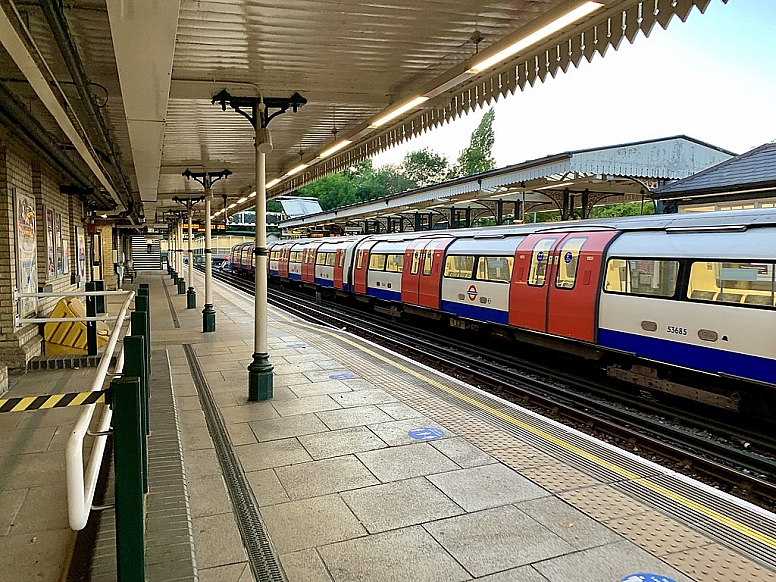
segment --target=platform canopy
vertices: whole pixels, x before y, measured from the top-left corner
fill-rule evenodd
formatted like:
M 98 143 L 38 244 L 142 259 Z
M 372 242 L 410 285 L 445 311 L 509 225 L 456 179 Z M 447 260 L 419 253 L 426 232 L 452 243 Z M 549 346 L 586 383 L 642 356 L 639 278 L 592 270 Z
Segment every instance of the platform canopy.
M 397 0 L 387 3 L 297 0 L 2 0 L 0 14 L 0 70 L 3 92 L 21 104 L 57 142 L 71 145 L 65 154 L 89 176 L 97 193 L 116 202 L 117 210 L 160 218 L 176 206 L 171 198 L 199 195 L 202 187 L 180 175 L 185 170 L 232 170 L 232 176 L 217 183 L 215 194 L 227 194 L 231 213 L 250 207 L 255 187 L 253 129 L 243 116 L 210 102 L 224 88 L 233 96 L 287 98 L 298 92 L 307 102 L 295 113 L 290 110 L 269 123 L 275 150 L 266 158 L 270 198 L 277 197 L 328 173 L 339 170 L 501 98 L 508 97 L 591 59 L 677 19 L 685 20 L 695 7 L 703 12 L 712 0 L 513 0 L 509 2 L 474 0 Z M 0 114 L 14 118 L 0 100 Z M 84 104 L 84 95 L 91 95 L 92 105 Z

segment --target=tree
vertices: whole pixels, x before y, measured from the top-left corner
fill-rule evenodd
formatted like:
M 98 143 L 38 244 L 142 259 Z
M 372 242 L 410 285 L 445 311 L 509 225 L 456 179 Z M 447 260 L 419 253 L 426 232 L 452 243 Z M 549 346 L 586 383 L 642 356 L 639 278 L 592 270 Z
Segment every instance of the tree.
M 358 201 L 355 188 L 352 182 L 342 173 L 328 175 L 321 178 L 310 184 L 298 189 L 299 194 L 303 196 L 317 198 L 323 210 L 327 210 L 355 203 Z
M 267 200 L 267 206 L 266 211 L 270 213 L 282 213 L 283 211 L 282 204 L 277 200 Z
M 406 154 L 400 168 L 405 177 L 419 187 L 435 184 L 444 181 L 450 171 L 449 161 L 444 157 L 426 148 L 425 149 L 414 151 Z
M 458 158 L 457 163 L 450 173 L 449 178 L 463 177 L 486 171 L 495 168 L 495 160 L 492 155 L 492 150 L 495 140 L 493 125 L 495 114 L 494 108 L 490 108 L 484 115 L 479 125 L 473 132 L 470 139 L 470 145 L 462 151 Z

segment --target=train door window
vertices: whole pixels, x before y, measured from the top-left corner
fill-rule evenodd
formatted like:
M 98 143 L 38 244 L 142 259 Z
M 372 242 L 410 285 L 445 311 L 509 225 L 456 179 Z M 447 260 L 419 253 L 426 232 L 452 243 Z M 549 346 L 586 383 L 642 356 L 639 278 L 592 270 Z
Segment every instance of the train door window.
M 357 270 L 361 270 L 363 266 L 363 260 L 365 255 L 367 251 L 363 250 L 359 250 L 357 254 L 356 267 Z
M 539 240 L 534 246 L 532 252 L 531 263 L 528 280 L 528 285 L 535 286 L 544 286 L 548 267 L 551 261 L 550 250 L 557 239 L 553 238 L 545 238 Z
M 302 259 L 302 255 L 301 251 L 294 251 L 290 253 L 290 262 L 293 263 L 301 263 Z
M 510 282 L 511 276 L 514 261 L 514 257 L 479 257 L 477 263 L 476 280 L 489 281 Z
M 369 270 L 381 271 L 385 270 L 386 258 L 386 254 L 372 254 L 370 257 L 369 266 Z
M 452 255 L 447 257 L 445 264 L 444 277 L 464 279 L 472 279 L 475 261 L 475 256 L 465 255 Z
M 587 238 L 581 237 L 576 237 L 570 239 L 564 243 L 558 255 L 559 257 L 558 269 L 556 281 L 556 287 L 563 289 L 573 289 L 575 282 L 578 268 L 580 251 Z
M 776 275 L 773 263 L 757 262 L 714 262 L 698 261 L 691 264 L 688 292 L 688 299 L 714 301 L 722 303 L 755 306 L 774 307 L 776 294 Z
M 328 266 L 332 266 L 332 268 L 335 264 L 335 253 L 331 252 L 327 253 L 326 254 L 326 265 Z
M 345 249 L 342 249 L 338 252 L 340 253 L 339 258 L 339 267 L 344 267 L 345 260 L 345 256 L 346 252 Z
M 434 253 L 432 249 L 428 249 L 430 250 L 426 250 L 425 255 L 423 271 L 423 276 L 430 276 L 432 272 Z
M 670 260 L 631 259 L 610 259 L 607 263 L 607 275 L 604 288 L 605 292 L 652 296 L 668 298 L 675 296 L 679 270 L 679 261 Z
M 389 254 L 386 258 L 385 266 L 385 270 L 389 272 L 402 272 L 403 268 L 404 254 Z
M 327 258 L 330 253 L 319 252 L 317 255 L 316 260 L 316 264 L 319 265 L 326 265 L 327 261 Z
M 413 254 L 411 267 L 411 271 L 410 271 L 412 275 L 417 275 L 419 268 L 420 263 L 421 251 L 417 250 L 413 250 Z

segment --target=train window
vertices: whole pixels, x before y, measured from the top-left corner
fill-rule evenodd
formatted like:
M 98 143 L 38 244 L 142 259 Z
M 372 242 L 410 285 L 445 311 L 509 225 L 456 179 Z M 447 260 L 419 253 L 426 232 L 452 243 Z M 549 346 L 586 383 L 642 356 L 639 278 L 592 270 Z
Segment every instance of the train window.
M 344 267 L 345 259 L 345 251 L 344 249 L 339 251 L 340 255 L 339 256 L 339 267 Z
M 571 289 L 574 287 L 577 274 L 580 251 L 587 238 L 581 237 L 574 237 L 565 242 L 560 250 L 557 276 L 556 281 L 556 287 L 563 289 Z
M 607 272 L 604 289 L 606 292 L 663 297 L 674 297 L 676 289 L 680 262 L 671 260 L 631 259 L 610 259 L 607 263 Z
M 475 279 L 483 281 L 490 281 L 509 282 L 511 279 L 511 275 L 514 261 L 514 257 L 479 257 L 478 260 Z
M 430 250 L 426 250 L 423 271 L 423 276 L 427 276 L 431 275 L 432 271 L 433 261 L 434 255 L 433 250 L 429 249 Z
M 776 274 L 773 263 L 749 262 L 698 261 L 691 264 L 688 292 L 688 299 L 741 305 L 774 307 L 776 292 Z
M 328 252 L 330 253 L 325 253 L 326 255 L 326 266 L 332 266 L 332 268 L 335 264 L 335 253 L 333 252 Z
M 403 254 L 389 254 L 386 259 L 385 270 L 389 272 L 403 272 L 403 266 L 404 258 Z
M 447 257 L 445 264 L 444 276 L 449 278 L 472 279 L 474 267 L 476 257 L 467 255 L 465 256 L 453 255 Z
M 363 266 L 363 262 L 364 256 L 367 252 L 364 250 L 359 250 L 357 253 L 356 269 L 360 270 Z
M 546 276 L 551 257 L 550 256 L 550 250 L 557 239 L 555 238 L 545 238 L 539 240 L 534 246 L 532 253 L 530 270 L 528 280 L 528 285 L 535 286 L 543 286 L 545 283 Z
M 327 263 L 327 258 L 330 253 L 319 252 L 316 257 L 316 261 L 315 261 L 317 265 L 326 265 Z
M 294 251 L 290 253 L 290 262 L 295 263 L 301 263 L 302 261 L 302 252 L 300 251 Z
M 421 251 L 415 249 L 413 252 L 411 268 L 411 274 L 416 275 L 419 270 Z
M 370 257 L 369 266 L 369 270 L 374 270 L 381 271 L 385 270 L 386 256 L 385 254 L 372 254 Z

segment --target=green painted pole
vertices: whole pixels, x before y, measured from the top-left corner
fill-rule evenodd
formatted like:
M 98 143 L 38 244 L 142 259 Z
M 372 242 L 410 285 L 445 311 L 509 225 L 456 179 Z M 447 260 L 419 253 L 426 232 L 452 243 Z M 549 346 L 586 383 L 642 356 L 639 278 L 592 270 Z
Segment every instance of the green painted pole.
M 142 450 L 143 484 L 143 492 L 148 493 L 148 453 L 146 436 L 150 434 L 149 423 L 150 412 L 148 398 L 149 388 L 148 383 L 149 379 L 145 369 L 146 363 L 145 353 L 146 347 L 145 338 L 141 335 L 133 335 L 124 337 L 124 346 L 125 360 L 123 374 L 128 377 L 136 377 L 140 379 L 141 411 L 141 434 L 145 438 L 141 439 Z
M 90 322 L 86 322 L 87 338 L 87 355 L 92 356 L 96 356 L 98 353 L 97 338 L 97 322 L 92 321 Z M 86 296 L 86 313 L 87 317 L 93 317 L 97 316 L 96 298 L 95 296 Z M 86 282 L 85 287 L 86 291 L 96 291 L 96 285 L 94 281 Z
M 144 356 L 146 364 L 145 371 L 148 382 L 150 382 L 150 339 L 149 328 L 148 313 L 144 311 L 138 311 L 136 310 L 130 314 L 131 330 L 132 335 L 144 337 Z M 149 399 L 150 397 L 150 387 L 149 389 Z
M 111 381 L 111 405 L 114 411 L 113 420 L 115 492 L 117 576 L 118 582 L 145 582 L 144 532 L 145 526 L 142 471 L 142 446 L 141 423 L 140 382 L 137 377 L 124 377 Z
M 106 313 L 105 302 L 105 296 L 96 296 L 96 309 L 98 314 L 102 314 Z M 95 291 L 105 291 L 104 280 L 98 280 L 94 282 L 96 286 Z

